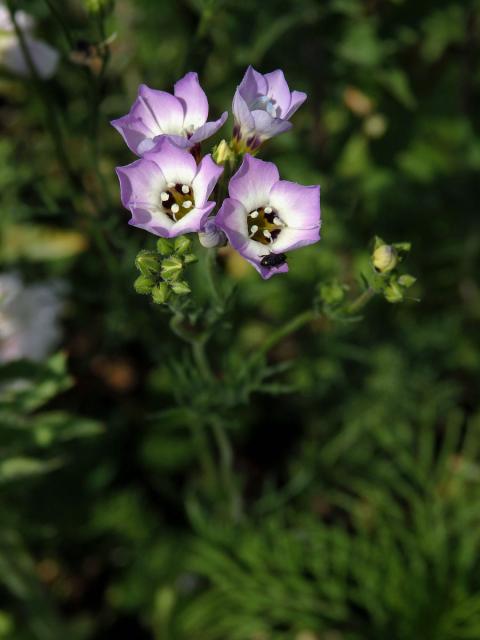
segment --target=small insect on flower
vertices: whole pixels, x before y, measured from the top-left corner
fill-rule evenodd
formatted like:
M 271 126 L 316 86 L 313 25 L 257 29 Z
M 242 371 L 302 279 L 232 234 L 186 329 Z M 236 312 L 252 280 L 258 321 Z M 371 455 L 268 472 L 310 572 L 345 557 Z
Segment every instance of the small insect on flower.
M 263 267 L 271 268 L 280 266 L 287 262 L 287 257 L 285 253 L 276 254 L 271 253 L 259 257 L 262 257 L 260 264 Z

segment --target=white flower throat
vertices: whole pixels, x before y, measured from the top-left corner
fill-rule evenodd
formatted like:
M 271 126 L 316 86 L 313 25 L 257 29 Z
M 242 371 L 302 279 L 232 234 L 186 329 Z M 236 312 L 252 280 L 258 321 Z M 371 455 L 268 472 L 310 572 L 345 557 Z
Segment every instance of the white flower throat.
M 160 204 L 165 213 L 175 222 L 177 222 L 193 209 L 194 209 L 195 205 L 194 195 L 192 187 L 189 185 L 177 183 L 168 183 L 166 190 L 161 192 L 160 197 Z
M 250 212 L 247 217 L 248 235 L 252 239 L 266 245 L 275 241 L 278 237 L 282 229 L 286 226 L 277 213 L 273 208 L 269 206 L 260 207 Z

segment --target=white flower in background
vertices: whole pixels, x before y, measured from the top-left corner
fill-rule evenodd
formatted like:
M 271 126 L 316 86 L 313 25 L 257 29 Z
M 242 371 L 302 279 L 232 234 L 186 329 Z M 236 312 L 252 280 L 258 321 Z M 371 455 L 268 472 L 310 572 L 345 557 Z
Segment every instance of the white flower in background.
M 19 275 L 15 273 L 0 274 L 0 364 L 24 358 L 36 361 L 41 361 L 54 349 L 61 336 L 60 317 L 64 304 L 61 296 L 63 287 L 57 282 L 49 282 L 40 284 L 24 285 Z
M 13 73 L 23 76 L 30 76 L 30 69 L 18 38 L 7 7 L 0 1 L 0 64 Z M 39 76 L 45 79 L 52 77 L 56 71 L 59 59 L 59 52 L 46 43 L 36 39 L 31 34 L 34 24 L 34 18 L 22 11 L 16 11 L 15 16 L 18 24 L 24 35 L 25 43 Z

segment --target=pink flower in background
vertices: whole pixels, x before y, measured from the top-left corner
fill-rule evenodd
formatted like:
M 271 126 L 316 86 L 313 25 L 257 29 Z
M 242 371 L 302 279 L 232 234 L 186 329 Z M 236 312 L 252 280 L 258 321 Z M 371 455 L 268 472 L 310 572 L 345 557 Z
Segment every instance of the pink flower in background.
M 34 24 L 33 18 L 22 11 L 17 11 L 15 15 L 18 24 L 24 35 L 25 45 L 29 52 L 38 75 L 45 80 L 51 77 L 56 73 L 59 60 L 59 55 L 58 51 L 43 41 L 34 38 L 31 34 Z M 22 76 L 30 76 L 30 68 L 18 38 L 8 10 L 4 5 L 0 3 L 0 64 L 13 73 Z
M 37 362 L 49 355 L 61 338 L 60 316 L 64 306 L 62 299 L 62 284 L 57 282 L 51 282 L 28 285 L 24 285 L 19 275 L 15 273 L 0 274 L 0 363 L 26 358 Z
M 224 123 L 228 115 L 225 111 L 217 121 L 207 122 L 209 107 L 207 98 L 199 83 L 198 76 L 195 72 L 189 72 L 174 85 L 174 95 L 163 91 L 152 89 L 143 84 L 139 86 L 138 96 L 131 109 L 127 115 L 112 121 L 112 125 L 117 129 L 132 152 L 140 156 L 152 149 L 161 136 L 166 136 L 179 147 L 190 148 L 216 133 Z
M 272 163 L 259 160 L 246 153 L 241 167 L 229 182 L 229 198 L 226 198 L 215 219 L 215 223 L 224 231 L 232 246 L 257 269 L 263 278 L 267 279 L 276 274 L 288 271 L 285 252 L 318 242 L 320 227 L 320 186 L 304 186 L 291 182 L 280 180 L 277 167 Z
M 274 136 L 289 130 L 293 126 L 288 120 L 306 100 L 307 94 L 295 90 L 291 92 L 282 71 L 278 70 L 263 75 L 249 66 L 242 81 L 235 92 L 232 108 L 235 120 L 234 137 L 239 145 L 250 151 L 255 151 L 266 140 Z
M 163 136 L 152 150 L 148 152 L 140 159 L 127 166 L 116 168 L 120 183 L 122 204 L 133 213 L 130 224 L 148 231 L 156 235 L 168 238 L 191 232 L 201 231 L 215 203 L 207 200 L 224 169 L 214 162 L 209 154 L 203 158 L 198 166 L 190 152 L 178 147 L 167 138 Z

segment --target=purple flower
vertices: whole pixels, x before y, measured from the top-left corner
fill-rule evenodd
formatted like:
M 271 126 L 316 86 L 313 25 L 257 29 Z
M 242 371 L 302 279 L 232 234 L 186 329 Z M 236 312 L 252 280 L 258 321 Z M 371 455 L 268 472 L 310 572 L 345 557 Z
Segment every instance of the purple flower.
M 186 233 L 201 231 L 208 216 L 216 204 L 207 200 L 224 168 L 216 164 L 209 155 L 203 157 L 198 167 L 193 157 L 188 151 L 178 147 L 164 136 L 156 143 L 155 148 L 128 166 L 116 168 L 120 183 L 122 204 L 133 213 L 130 224 L 160 236 L 169 238 Z
M 291 92 L 282 71 L 278 70 L 263 75 L 249 66 L 242 81 L 235 92 L 232 108 L 235 120 L 234 135 L 238 147 L 242 150 L 255 151 L 266 140 L 274 136 L 289 130 L 292 125 L 288 120 L 304 102 L 307 97 L 305 93 L 296 91 Z
M 174 85 L 174 95 L 163 91 L 152 89 L 144 85 L 140 85 L 137 98 L 128 114 L 111 122 L 123 137 L 129 148 L 136 154 L 140 156 L 154 147 L 156 141 L 162 136 L 168 136 L 171 141 L 181 148 L 190 148 L 216 133 L 224 123 L 228 115 L 225 111 L 220 118 L 213 122 L 207 122 L 209 106 L 206 95 L 199 83 L 197 73 L 189 72 Z
M 229 198 L 226 198 L 215 219 L 216 224 L 224 231 L 233 247 L 256 268 L 263 278 L 267 279 L 276 274 L 288 271 L 285 252 L 319 241 L 320 221 L 320 186 L 304 186 L 280 179 L 277 167 L 273 163 L 257 160 L 247 153 L 240 168 L 229 182 Z

